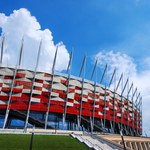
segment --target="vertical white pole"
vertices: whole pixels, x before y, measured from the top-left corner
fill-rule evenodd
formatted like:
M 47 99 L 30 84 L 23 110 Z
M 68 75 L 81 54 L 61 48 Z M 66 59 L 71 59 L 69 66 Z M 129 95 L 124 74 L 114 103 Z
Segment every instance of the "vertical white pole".
M 81 126 L 82 112 L 82 106 L 83 92 L 84 84 L 85 70 L 86 57 L 85 55 L 83 61 L 82 65 L 79 76 L 82 74 L 82 70 L 84 69 L 83 78 L 82 76 L 82 81 L 81 94 L 80 106 L 79 115 L 79 126 Z
M 62 127 L 64 130 L 64 126 L 66 118 L 67 105 L 68 99 L 69 88 L 70 80 L 71 70 L 72 59 L 73 53 L 71 52 L 70 56 L 70 60 L 69 61 L 67 70 L 68 74 L 68 79 L 66 80 L 68 80 L 66 93 L 66 97 L 65 102 L 63 116 Z M 70 73 L 69 71 L 70 70 Z M 70 69 L 69 69 L 69 68 L 70 68 Z
M 52 69 L 51 80 L 51 84 L 50 91 L 48 99 L 48 105 L 46 113 L 45 122 L 45 129 L 47 129 L 48 118 L 49 114 L 50 106 L 51 98 L 53 86 L 54 74 L 55 66 L 57 57 L 58 47 L 57 45 L 56 50 L 53 63 Z
M 1 48 L 1 53 L 0 62 L 0 66 L 2 66 L 3 58 L 4 46 L 5 41 L 5 37 L 3 35 L 2 39 Z
M 33 81 L 32 85 L 31 92 L 29 100 L 27 114 L 25 123 L 24 130 L 26 130 L 27 129 L 29 117 L 31 104 L 32 102 L 32 98 L 34 86 L 36 74 L 39 62 L 40 55 L 42 44 L 42 39 L 39 46 L 39 48 L 37 58 L 36 65 L 33 75 L 33 79 L 32 83 Z
M 7 105 L 6 112 L 3 125 L 3 130 L 6 126 L 6 125 L 8 118 L 10 110 L 10 106 L 11 98 L 13 92 L 13 88 L 15 83 L 16 74 L 18 69 L 19 61 L 20 59 L 21 61 L 21 55 L 22 57 L 21 53 L 22 55 L 23 45 L 22 47 L 23 43 L 23 41 L 22 39 L 21 47 L 19 55 L 19 59 L 18 60 L 15 68 L 13 77 L 12 82 L 10 89 L 10 91 Z M 2 55 L 1 56 L 2 58 Z M 1 60 L 2 62 L 2 59 Z

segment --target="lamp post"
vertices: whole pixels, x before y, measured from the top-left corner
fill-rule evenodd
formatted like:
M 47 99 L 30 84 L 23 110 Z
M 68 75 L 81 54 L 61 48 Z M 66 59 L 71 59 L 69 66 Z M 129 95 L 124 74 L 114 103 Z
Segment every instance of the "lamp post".
M 123 129 L 121 129 L 120 132 L 121 137 L 124 148 L 124 150 L 126 150 L 126 148 L 124 140 L 123 133 L 122 134 Z
M 34 134 L 34 130 L 35 126 L 33 126 L 32 135 L 31 136 L 30 145 L 30 149 L 28 150 L 32 150 L 33 140 Z

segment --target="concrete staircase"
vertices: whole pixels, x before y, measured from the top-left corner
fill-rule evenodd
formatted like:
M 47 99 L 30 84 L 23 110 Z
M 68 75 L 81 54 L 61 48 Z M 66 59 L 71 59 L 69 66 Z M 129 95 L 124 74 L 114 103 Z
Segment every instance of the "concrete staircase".
M 88 147 L 93 149 L 96 150 L 122 150 L 122 148 L 116 147 L 111 145 L 103 140 L 102 142 L 100 139 L 101 138 L 96 138 L 96 137 L 89 134 L 89 135 L 87 134 L 83 135 L 71 134 L 71 136 L 77 139 L 81 142 L 85 143 Z
M 81 135 L 77 134 L 72 134 L 73 137 L 78 139 L 79 141 L 84 143 L 90 148 L 97 150 L 124 150 L 123 143 L 122 139 L 120 135 L 110 134 L 91 134 L 85 133 Z M 125 136 L 124 136 L 123 137 L 126 150 L 150 150 L 150 138 L 144 137 Z

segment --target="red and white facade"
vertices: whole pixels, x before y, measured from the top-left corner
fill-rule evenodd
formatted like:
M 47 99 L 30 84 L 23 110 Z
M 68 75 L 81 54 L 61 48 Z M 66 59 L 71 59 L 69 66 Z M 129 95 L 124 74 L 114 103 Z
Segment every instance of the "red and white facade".
M 12 110 L 27 112 L 28 111 L 45 113 L 45 115 L 48 110 L 48 114 L 53 113 L 65 115 L 74 116 L 79 116 L 79 120 L 80 124 L 82 121 L 81 117 L 91 118 L 91 122 L 94 126 L 94 120 L 101 120 L 103 124 L 104 124 L 111 129 L 111 125 L 114 126 L 121 126 L 125 129 L 128 134 L 132 134 L 131 130 L 134 130 L 135 133 L 142 134 L 142 122 L 141 107 L 136 104 L 133 104 L 133 101 L 126 98 L 108 89 L 106 89 L 99 84 L 95 84 L 91 81 L 83 80 L 80 78 L 70 76 L 69 80 L 67 75 L 54 74 L 54 75 L 48 73 L 42 72 L 36 72 L 28 70 L 11 68 L 5 67 L 0 67 L 0 110 L 4 110 L 5 114 Z M 9 117 L 9 113 L 8 116 L 5 121 L 8 121 Z

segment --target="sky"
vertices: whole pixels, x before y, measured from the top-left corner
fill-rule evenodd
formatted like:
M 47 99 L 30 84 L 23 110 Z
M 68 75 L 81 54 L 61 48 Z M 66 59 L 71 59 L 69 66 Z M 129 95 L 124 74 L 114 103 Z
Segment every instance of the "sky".
M 45 1 L 35 0 L 30 1 L 28 0 L 0 0 L 0 41 L 2 40 L 2 36 L 5 35 L 5 50 L 3 63 L 10 66 L 14 66 L 17 62 L 22 39 L 24 39 L 24 49 L 21 67 L 34 69 L 36 61 L 38 48 L 41 40 L 42 40 L 41 54 L 38 69 L 44 71 L 51 71 L 53 59 L 57 46 L 59 47 L 58 54 L 58 58 L 56 62 L 56 70 L 60 72 L 65 72 L 69 58 L 69 53 L 73 50 L 73 57 L 71 70 L 71 74 L 78 76 L 79 74 L 84 55 L 86 55 L 86 61 L 85 78 L 90 79 L 91 74 L 95 61 L 98 60 L 97 75 L 96 79 L 99 83 L 102 72 L 107 62 L 108 66 L 108 76 L 110 76 L 115 68 L 117 69 L 117 80 L 121 73 L 124 72 L 124 83 L 129 76 L 130 78 L 130 84 L 134 81 L 134 88 L 138 87 L 138 92 L 141 92 L 141 96 L 143 97 L 143 133 L 150 136 L 150 113 L 149 109 L 150 105 L 150 40 L 150 0 L 92 0 L 43 0 Z

